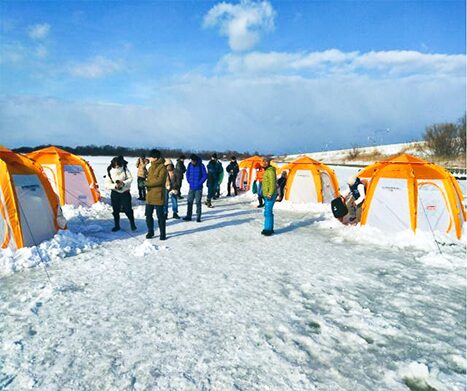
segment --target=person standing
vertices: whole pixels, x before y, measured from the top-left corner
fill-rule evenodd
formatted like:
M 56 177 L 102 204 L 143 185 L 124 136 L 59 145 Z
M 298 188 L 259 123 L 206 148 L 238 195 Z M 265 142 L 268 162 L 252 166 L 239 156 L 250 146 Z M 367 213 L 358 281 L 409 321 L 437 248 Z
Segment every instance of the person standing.
M 257 185 L 257 193 L 258 203 L 259 203 L 257 207 L 260 208 L 264 207 L 263 188 L 263 182 L 264 168 L 258 163 L 257 162 L 256 169 L 256 177 L 255 181 Z
M 228 175 L 227 196 L 231 196 L 231 185 L 233 188 L 235 196 L 239 194 L 238 193 L 236 185 L 236 181 L 239 171 L 239 166 L 236 160 L 236 156 L 232 156 L 229 164 L 226 168 L 226 173 L 227 171 Z
M 278 193 L 276 201 L 280 203 L 283 199 L 285 195 L 285 188 L 287 180 L 287 171 L 283 171 L 281 174 L 280 178 L 277 181 L 277 193 Z
M 220 198 L 220 188 L 223 181 L 224 175 L 223 165 L 222 164 L 220 160 L 217 160 L 218 168 L 218 179 L 216 187 L 216 191 L 215 194 L 214 199 L 216 199 Z
M 105 185 L 106 189 L 111 190 L 111 203 L 113 211 L 114 225 L 112 232 L 120 231 L 120 212 L 123 211 L 129 220 L 132 232 L 137 229 L 135 222 L 131 202 L 131 196 L 130 191 L 132 180 L 132 175 L 126 166 L 125 161 L 122 156 L 120 156 L 112 159 L 111 164 L 108 169 L 108 174 L 106 177 Z
M 203 164 L 200 158 L 197 155 L 193 154 L 190 157 L 191 162 L 188 165 L 186 173 L 186 178 L 190 186 L 187 202 L 187 215 L 182 219 L 185 221 L 192 221 L 193 206 L 193 202 L 196 201 L 197 222 L 201 222 L 202 205 L 201 204 L 203 185 L 207 178 L 207 173 L 206 168 Z
M 216 152 L 211 157 L 211 159 L 207 166 L 207 184 L 208 190 L 207 199 L 205 203 L 209 208 L 213 207 L 212 204 L 212 199 L 215 197 L 218 184 L 220 171 Z
M 182 155 L 177 159 L 177 161 L 174 172 L 175 176 L 175 180 L 176 180 L 179 191 L 178 195 L 178 199 L 183 199 L 183 196 L 181 195 L 181 191 L 184 175 L 186 171 L 186 168 L 184 164 L 185 157 L 186 156 Z
M 147 169 L 146 167 L 149 162 L 148 159 L 146 159 L 145 155 L 141 155 L 138 159 L 136 163 L 137 171 L 137 181 L 138 191 L 139 195 L 138 200 L 145 200 L 146 196 L 146 190 L 145 183 L 147 176 Z
M 167 170 L 164 164 L 166 160 L 161 157 L 161 152 L 154 148 L 150 153 L 149 159 L 150 165 L 146 182 L 147 191 L 145 213 L 148 232 L 145 238 L 149 239 L 154 237 L 154 225 L 153 212 L 155 208 L 160 232 L 160 240 L 166 240 L 166 220 L 164 211 L 165 195 L 166 190 L 165 187 L 167 179 Z
M 168 173 L 166 184 L 166 191 L 167 191 L 166 195 L 164 208 L 165 216 L 168 217 L 169 203 L 170 198 L 172 209 L 174 219 L 180 219 L 180 216 L 178 214 L 178 199 L 179 191 L 178 182 L 176 179 L 174 166 L 171 160 L 167 159 L 166 162 L 166 166 Z
M 264 169 L 264 173 L 262 183 L 262 192 L 264 199 L 265 206 L 264 209 L 264 228 L 261 233 L 266 236 L 271 236 L 274 232 L 274 220 L 273 209 L 275 201 L 277 196 L 276 185 L 276 172 L 275 168 L 271 164 L 271 158 L 265 157 L 262 162 L 262 165 Z

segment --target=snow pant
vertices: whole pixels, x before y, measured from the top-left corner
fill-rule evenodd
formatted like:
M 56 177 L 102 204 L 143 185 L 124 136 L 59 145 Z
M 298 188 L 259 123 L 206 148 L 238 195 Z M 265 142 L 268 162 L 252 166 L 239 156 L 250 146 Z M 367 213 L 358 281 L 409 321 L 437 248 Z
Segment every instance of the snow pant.
M 201 219 L 202 208 L 201 204 L 202 194 L 202 189 L 196 190 L 192 190 L 190 189 L 188 194 L 187 205 L 187 218 L 191 219 L 192 218 L 193 208 L 193 202 L 196 201 L 196 205 L 197 219 Z
M 237 195 L 238 194 L 236 184 L 237 175 L 229 175 L 228 180 L 227 190 L 227 194 L 230 195 L 231 193 L 231 186 L 233 187 L 235 195 Z
M 165 194 L 165 198 L 164 211 L 167 216 L 169 209 L 169 198 L 171 202 L 172 212 L 178 214 L 178 195 L 173 194 L 169 194 L 169 193 L 167 190 Z
M 137 180 L 138 190 L 140 200 L 141 199 L 145 199 L 146 197 L 145 177 L 138 177 Z
M 263 200 L 264 200 L 263 196 L 262 187 L 262 182 L 257 181 L 257 193 L 259 205 L 263 205 Z
M 276 195 L 272 195 L 271 199 L 265 198 L 264 200 L 265 204 L 264 211 L 264 230 L 268 231 L 272 231 L 274 227 L 274 218 L 273 209 L 275 201 Z
M 153 212 L 155 208 L 158 222 L 158 226 L 160 231 L 160 238 L 166 238 L 166 222 L 164 210 L 164 205 L 156 205 L 146 204 L 145 209 L 146 222 L 148 230 L 148 233 L 154 233 L 154 225 Z
M 217 182 L 208 182 L 208 189 L 207 200 L 209 201 L 213 199 L 216 193 L 217 187 Z
M 112 190 L 111 193 L 111 203 L 112 207 L 115 227 L 120 228 L 120 212 L 123 211 L 129 220 L 132 227 L 135 225 L 134 216 L 131 204 L 131 195 L 129 191 L 126 191 L 122 193 Z

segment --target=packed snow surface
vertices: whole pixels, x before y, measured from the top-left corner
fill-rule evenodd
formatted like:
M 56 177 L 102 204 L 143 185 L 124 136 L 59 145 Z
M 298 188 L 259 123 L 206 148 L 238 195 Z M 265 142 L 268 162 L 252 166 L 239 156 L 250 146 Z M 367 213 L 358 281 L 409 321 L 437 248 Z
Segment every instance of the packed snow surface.
M 65 207 L 64 212 L 69 221 L 69 230 L 60 232 L 50 241 L 36 247 L 12 252 L 4 249 L 0 255 L 0 390 L 330 390 L 465 390 L 466 364 L 466 342 L 465 240 L 456 241 L 441 234 L 401 232 L 392 236 L 367 227 L 344 227 L 331 217 L 329 206 L 276 204 L 276 236 L 268 238 L 260 236 L 263 218 L 252 194 L 217 200 L 214 209 L 204 210 L 202 223 L 168 220 L 168 241 L 145 240 L 144 205 L 134 200 L 138 231 L 132 234 L 127 220 L 122 214 L 122 231 L 111 234 L 112 218 L 107 192 L 103 191 L 103 201 L 88 208 Z M 91 162 L 102 185 L 108 158 L 92 158 Z M 357 169 L 337 168 L 341 183 Z M 183 216 L 186 208 L 184 199 L 179 212 Z M 134 159 L 129 161 L 133 172 Z

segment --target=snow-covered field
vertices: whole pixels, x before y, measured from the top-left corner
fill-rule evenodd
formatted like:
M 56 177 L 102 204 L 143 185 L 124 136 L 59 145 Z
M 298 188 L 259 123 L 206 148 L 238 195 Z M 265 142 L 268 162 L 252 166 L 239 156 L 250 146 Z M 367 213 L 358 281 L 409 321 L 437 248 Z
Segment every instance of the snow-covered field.
M 202 223 L 168 220 L 168 241 L 145 240 L 144 205 L 134 200 L 138 231 L 132 234 L 123 215 L 123 231 L 114 234 L 109 231 L 113 225 L 107 192 L 103 191 L 104 200 L 90 208 L 65 208 L 70 229 L 36 248 L 23 249 L 13 253 L 2 249 L 0 258 L 0 390 L 330 390 L 466 390 L 466 240 L 455 241 L 438 233 L 420 233 L 416 236 L 409 232 L 390 235 L 366 228 L 343 226 L 333 219 L 328 206 L 310 206 L 292 207 L 283 203 L 276 206 L 276 235 L 268 239 L 260 235 L 263 218 L 251 194 L 217 200 L 214 209 L 204 210 Z M 89 158 L 101 185 L 109 158 Z M 358 169 L 335 167 L 341 184 Z M 187 209 L 182 201 L 180 215 Z

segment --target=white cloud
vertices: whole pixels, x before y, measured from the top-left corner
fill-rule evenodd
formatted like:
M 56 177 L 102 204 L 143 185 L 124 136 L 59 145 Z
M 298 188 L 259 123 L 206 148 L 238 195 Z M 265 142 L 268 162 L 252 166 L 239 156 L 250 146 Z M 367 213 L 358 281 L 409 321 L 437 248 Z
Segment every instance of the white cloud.
M 17 42 L 5 42 L 0 44 L 0 64 L 16 64 L 22 61 L 27 55 L 27 49 L 21 44 Z
M 89 79 L 94 79 L 103 77 L 116 72 L 122 69 L 122 65 L 120 61 L 115 61 L 101 56 L 96 57 L 92 58 L 86 62 L 72 65 L 69 68 L 70 74 L 76 77 L 84 78 Z
M 204 22 L 204 27 L 219 27 L 220 34 L 228 37 L 230 48 L 235 51 L 251 50 L 259 41 L 262 33 L 274 30 L 274 19 L 276 14 L 271 5 L 268 1 L 255 2 L 257 1 L 242 0 L 239 4 L 234 4 L 223 2 L 216 5 L 205 15 Z
M 36 46 L 35 53 L 37 57 L 42 59 L 47 57 L 48 53 L 48 49 L 43 45 Z
M 376 72 L 379 77 L 391 75 L 438 74 L 446 74 L 465 75 L 466 59 L 464 55 L 428 54 L 415 51 L 386 51 L 362 53 L 356 52 L 343 52 L 336 49 L 330 49 L 322 52 L 296 53 L 274 52 L 267 53 L 255 52 L 244 54 L 228 54 L 221 59 L 217 67 L 218 71 L 226 71 L 232 73 L 259 73 L 263 74 L 276 73 L 290 73 L 301 74 L 305 72 L 313 72 L 323 74 L 347 73 L 351 72 L 355 73 Z
M 42 40 L 46 38 L 49 34 L 50 30 L 50 25 L 46 23 L 42 23 L 44 24 L 36 24 L 28 27 L 28 33 L 30 37 L 31 38 L 35 40 Z

